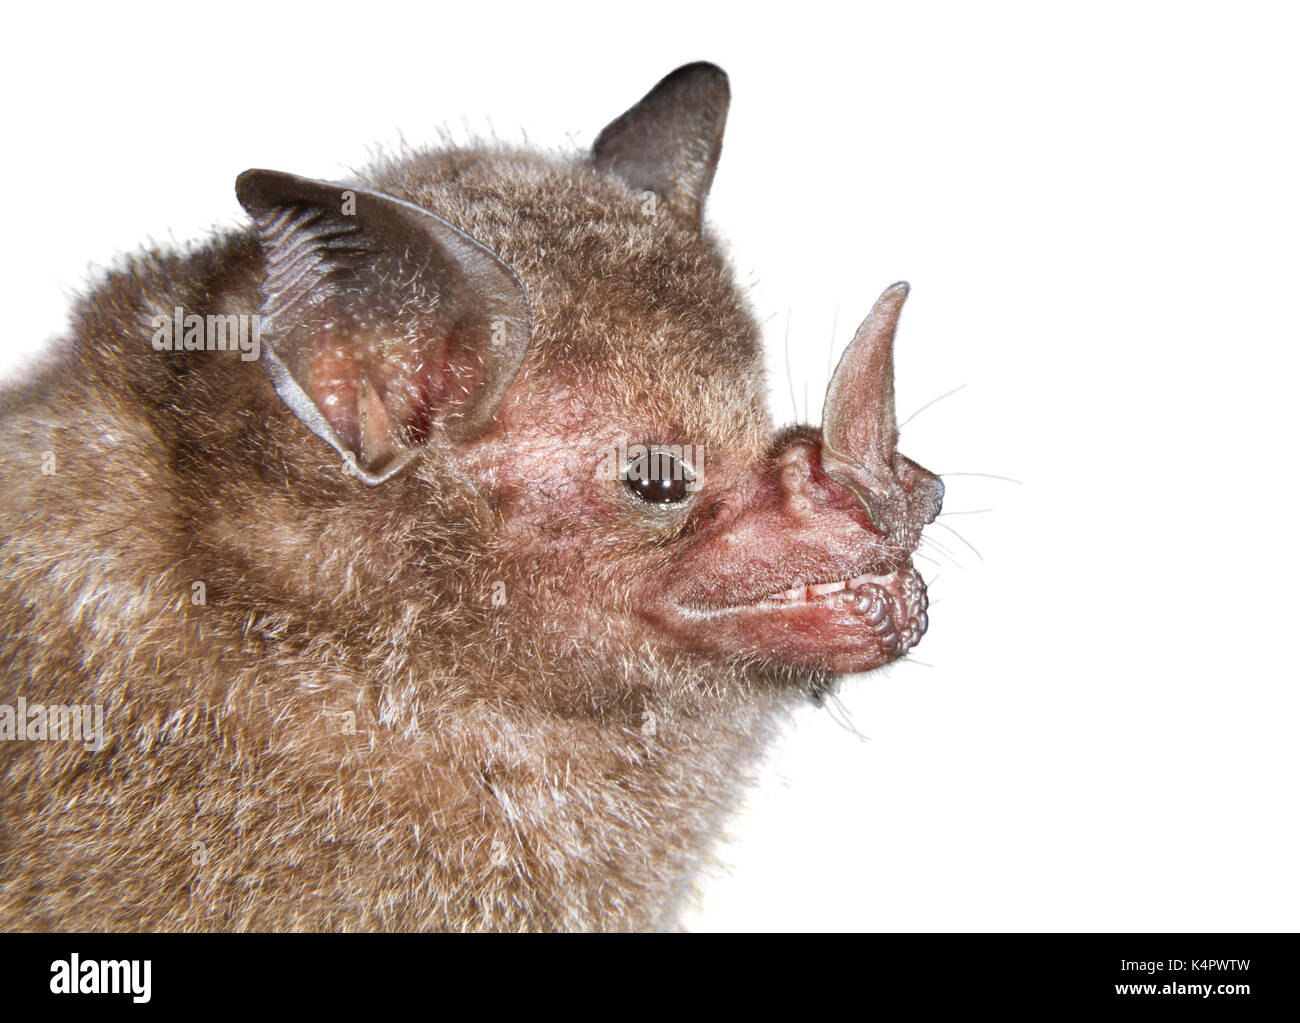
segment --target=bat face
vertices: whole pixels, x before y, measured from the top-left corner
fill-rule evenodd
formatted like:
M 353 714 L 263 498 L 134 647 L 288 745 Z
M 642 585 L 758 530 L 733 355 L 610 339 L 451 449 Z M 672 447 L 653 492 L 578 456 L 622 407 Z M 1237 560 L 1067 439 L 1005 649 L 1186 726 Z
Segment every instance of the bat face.
M 928 624 L 925 586 L 910 559 L 923 527 L 939 514 L 943 491 L 940 480 L 896 451 L 891 347 L 907 285 L 896 285 L 883 295 L 842 358 L 828 391 L 823 429 L 795 428 L 777 437 L 764 457 L 713 499 L 710 520 L 682 551 L 678 579 L 642 597 L 644 610 L 659 628 L 690 648 L 721 657 L 744 658 L 833 672 L 867 671 L 905 653 L 918 643 Z
M 867 671 L 909 651 L 927 627 L 925 588 L 910 559 L 922 529 L 940 510 L 942 483 L 892 448 L 892 380 L 861 365 L 885 357 L 904 289 L 890 289 L 845 355 L 837 372 L 823 429 L 799 427 L 772 434 L 763 400 L 757 351 L 746 344 L 696 359 L 709 340 L 634 319 L 639 345 L 602 322 L 594 333 L 643 354 L 630 375 L 592 370 L 555 388 L 561 369 L 536 375 L 552 398 L 521 387 L 506 401 L 502 434 L 483 477 L 494 481 L 511 549 L 533 598 L 597 647 L 604 643 L 629 652 L 648 644 L 664 655 L 685 651 L 701 658 L 835 672 Z M 710 330 L 715 349 L 751 336 L 752 328 L 737 314 L 734 334 Z M 667 350 L 645 353 L 647 336 Z M 607 391 L 592 387 L 603 376 Z
M 551 652 L 582 647 L 594 664 L 636 653 L 833 672 L 866 671 L 910 650 L 927 628 L 925 588 L 910 559 L 921 529 L 939 513 L 943 484 L 896 451 L 891 348 L 906 285 L 886 291 L 842 358 L 829 390 L 822 430 L 803 426 L 774 435 L 766 408 L 757 328 L 716 248 L 700 229 L 703 201 L 716 164 L 727 102 L 726 77 L 708 65 L 676 71 L 601 135 L 585 167 L 489 156 L 433 156 L 393 165 L 373 179 L 373 192 L 254 170 L 240 178 L 239 195 L 257 223 L 266 260 L 263 291 L 269 365 L 284 402 L 372 485 L 382 486 L 440 446 L 492 512 L 493 558 L 508 592 L 523 602 L 515 628 L 552 639 Z
M 569 624 L 587 619 L 586 634 L 632 651 L 646 643 L 664 654 L 686 651 L 701 658 L 833 672 L 867 671 L 905 653 L 919 641 L 927 626 L 925 588 L 910 559 L 922 529 L 939 512 L 943 484 L 903 455 L 869 446 L 889 397 L 870 391 L 872 379 L 845 379 L 892 340 L 895 295 L 890 293 L 843 359 L 823 430 L 801 426 L 771 435 L 758 387 L 758 368 L 747 359 L 728 370 L 712 359 L 679 374 L 646 374 L 633 402 L 589 398 L 568 406 L 574 426 L 557 435 L 542 422 L 520 432 L 533 438 L 525 450 L 506 444 L 504 457 L 487 476 L 510 480 L 510 527 L 521 539 L 510 547 L 537 552 L 526 575 L 560 582 L 543 601 Z M 717 393 L 682 402 L 682 381 L 707 377 Z M 646 410 L 676 405 L 673 419 L 657 418 Z

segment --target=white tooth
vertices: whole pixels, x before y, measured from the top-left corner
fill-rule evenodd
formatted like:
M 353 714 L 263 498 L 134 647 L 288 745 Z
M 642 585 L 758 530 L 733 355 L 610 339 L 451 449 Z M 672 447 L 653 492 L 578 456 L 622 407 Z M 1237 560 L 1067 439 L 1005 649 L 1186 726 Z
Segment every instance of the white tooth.
M 894 579 L 895 574 L 880 575 L 864 574 L 848 581 L 849 587 L 857 589 L 869 584 L 873 584 L 879 586 L 889 585 Z
M 836 592 L 846 587 L 845 580 L 831 583 L 814 585 L 807 587 L 810 597 L 818 596 Z

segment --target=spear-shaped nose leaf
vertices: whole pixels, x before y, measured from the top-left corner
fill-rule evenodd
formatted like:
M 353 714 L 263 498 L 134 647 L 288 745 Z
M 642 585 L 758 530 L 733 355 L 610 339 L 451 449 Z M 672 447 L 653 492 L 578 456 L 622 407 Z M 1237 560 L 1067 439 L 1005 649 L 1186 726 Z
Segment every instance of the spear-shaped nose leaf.
M 854 492 L 862 500 L 877 527 L 886 534 L 898 512 L 899 488 L 894 484 L 893 459 L 898 439 L 893 380 L 893 344 L 901 309 L 910 289 L 906 282 L 899 282 L 884 291 L 841 358 L 828 388 L 823 415 L 823 464 L 831 477 Z

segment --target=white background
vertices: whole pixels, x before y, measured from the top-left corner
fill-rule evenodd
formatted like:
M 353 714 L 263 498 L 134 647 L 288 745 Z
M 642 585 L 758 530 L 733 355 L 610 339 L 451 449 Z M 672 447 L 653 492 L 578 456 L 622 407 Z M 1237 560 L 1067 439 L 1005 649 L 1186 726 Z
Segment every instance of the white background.
M 936 471 L 1010 477 L 948 476 L 947 514 L 920 564 L 934 581 L 931 631 L 911 662 L 846 683 L 839 708 L 801 712 L 722 852 L 732 866 L 688 920 L 693 928 L 1295 930 L 1300 924 L 1296 670 L 1292 661 L 1297 340 L 1297 27 L 1283 6 L 1080 3 L 1072 13 L 1031 4 L 701 4 L 387 5 L 367 4 L 102 6 L 11 11 L 2 79 L 6 154 L 3 361 L 15 364 L 61 330 L 71 290 L 118 252 L 240 221 L 232 181 L 249 165 L 328 177 L 364 163 L 375 144 L 436 143 L 440 125 L 554 146 L 581 145 L 677 64 L 709 58 L 732 75 L 733 115 L 707 216 L 725 237 L 768 333 L 773 408 L 817 421 L 829 365 L 881 289 L 900 277 L 913 282 L 897 357 L 901 416 L 960 386 L 904 428 L 902 449 Z

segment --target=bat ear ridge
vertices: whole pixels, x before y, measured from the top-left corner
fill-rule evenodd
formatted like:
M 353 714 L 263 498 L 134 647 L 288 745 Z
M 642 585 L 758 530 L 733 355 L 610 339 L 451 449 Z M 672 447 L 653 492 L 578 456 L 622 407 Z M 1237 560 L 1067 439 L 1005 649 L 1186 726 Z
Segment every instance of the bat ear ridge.
M 453 442 L 469 442 L 486 431 L 521 365 L 531 339 L 531 314 L 525 288 L 510 267 L 476 240 L 422 207 L 357 185 L 309 179 L 277 171 L 253 169 L 238 176 L 236 196 L 252 218 L 263 257 L 261 325 L 263 359 L 278 394 L 298 419 L 351 463 L 356 476 L 369 483 L 384 482 L 413 461 L 436 433 Z
M 590 158 L 593 166 L 611 171 L 635 187 L 649 190 L 693 227 L 701 226 L 704 204 L 717 167 L 730 97 L 728 78 L 722 70 L 709 62 L 697 62 L 680 67 L 665 77 L 635 105 L 603 129 L 594 144 Z

